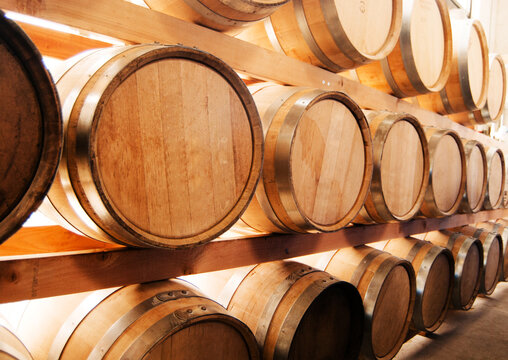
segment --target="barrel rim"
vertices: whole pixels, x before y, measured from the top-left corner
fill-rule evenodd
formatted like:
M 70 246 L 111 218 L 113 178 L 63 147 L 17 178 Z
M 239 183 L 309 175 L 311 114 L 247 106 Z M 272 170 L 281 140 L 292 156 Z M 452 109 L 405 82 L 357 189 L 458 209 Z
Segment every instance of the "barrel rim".
M 484 201 L 483 205 L 486 210 L 491 210 L 496 209 L 500 207 L 503 200 L 503 193 L 505 188 L 506 174 L 506 168 L 504 155 L 500 148 L 489 147 L 486 153 L 488 173 L 487 171 L 487 187 Z M 492 199 L 490 198 L 489 187 L 491 175 L 490 171 L 493 158 L 495 154 L 499 155 L 501 163 L 501 170 L 502 176 L 501 183 L 501 187 L 498 201 L 492 204 Z
M 502 238 L 500 234 L 494 231 L 490 231 L 484 228 L 478 228 L 487 234 L 483 242 L 478 236 L 478 240 L 482 241 L 483 251 L 483 268 L 484 270 L 481 278 L 480 289 L 480 293 L 487 295 L 492 294 L 496 287 L 500 278 L 503 267 L 504 254 L 503 253 L 503 242 Z M 493 244 L 497 240 L 499 248 L 499 258 L 498 263 L 496 269 L 496 273 L 493 279 L 493 283 L 487 289 L 486 278 L 485 280 L 488 257 L 491 248 Z
M 454 130 L 448 129 L 426 128 L 425 131 L 427 137 L 429 149 L 430 169 L 429 181 L 425 197 L 420 210 L 425 216 L 434 217 L 442 217 L 454 214 L 458 209 L 464 193 L 466 184 L 466 164 L 464 147 L 458 134 Z M 450 209 L 443 211 L 437 205 L 433 189 L 433 180 L 432 176 L 433 172 L 434 157 L 434 153 L 439 143 L 444 136 L 451 136 L 455 141 L 458 147 L 461 158 L 462 173 L 461 178 L 461 182 L 456 200 Z
M 246 86 L 231 68 L 222 61 L 211 54 L 195 49 L 177 45 L 168 46 L 155 44 L 141 46 L 137 48 L 126 46 L 122 48 L 121 54 L 132 49 L 133 54 L 127 59 L 123 59 L 125 67 L 112 69 L 113 75 L 109 78 L 102 78 L 102 83 L 98 85 L 94 84 L 89 85 L 95 92 L 99 86 L 100 92 L 100 97 L 98 101 L 86 103 L 79 109 L 78 121 L 85 124 L 77 127 L 76 139 L 81 139 L 83 143 L 76 143 L 76 176 L 81 182 L 85 179 L 82 189 L 87 195 L 86 201 L 80 201 L 88 215 L 96 222 L 107 227 L 108 232 L 119 232 L 120 236 L 116 234 L 115 238 L 120 237 L 119 241 L 128 241 L 138 246 L 173 248 L 192 246 L 206 242 L 226 231 L 241 216 L 254 193 L 254 189 L 259 179 L 263 155 L 262 150 L 263 138 L 259 116 L 253 100 Z M 131 74 L 141 67 L 153 61 L 157 61 L 168 58 L 185 59 L 203 64 L 224 78 L 227 83 L 235 90 L 243 106 L 250 125 L 251 137 L 253 143 L 251 168 L 243 190 L 227 215 L 218 221 L 207 230 L 190 236 L 174 237 L 162 237 L 149 234 L 139 228 L 119 215 L 115 207 L 110 201 L 101 186 L 99 169 L 96 160 L 94 134 L 103 106 L 117 87 Z M 111 57 L 103 67 L 108 71 L 111 65 L 117 62 L 116 57 Z M 93 203 L 89 199 L 101 200 Z M 85 89 L 89 83 L 82 88 Z M 89 92 L 83 96 L 87 97 Z
M 8 36 L 2 36 L 2 41 L 23 68 L 25 74 L 29 79 L 37 97 L 43 130 L 41 151 L 39 155 L 39 162 L 30 182 L 23 195 L 0 222 L 0 244 L 17 231 L 31 214 L 41 204 L 53 181 L 61 158 L 63 143 L 63 129 L 59 98 L 52 77 L 42 63 L 42 56 L 34 44 L 21 28 L 13 21 L 7 18 L 0 9 L 0 31 Z M 19 52 L 31 52 L 31 57 L 20 58 Z
M 452 67 L 453 50 L 451 22 L 448 9 L 445 0 L 434 0 L 439 10 L 441 16 L 444 36 L 444 53 L 443 62 L 440 74 L 438 78 L 433 84 L 429 85 L 425 84 L 419 74 L 413 54 L 411 38 L 411 20 L 416 0 L 410 1 L 410 6 L 404 5 L 403 10 L 403 20 L 401 34 L 399 42 L 401 51 L 401 56 L 408 79 L 415 90 L 420 94 L 431 92 L 438 92 L 445 86 L 448 80 Z M 396 83 L 394 83 L 395 87 L 394 92 L 404 94 L 400 89 Z M 410 96 L 413 94 L 407 94 L 406 96 Z
M 409 220 L 414 217 L 422 205 L 429 181 L 430 171 L 429 149 L 424 130 L 419 121 L 412 115 L 404 113 L 389 113 L 380 111 L 367 114 L 369 122 L 373 121 L 379 117 L 383 117 L 376 129 L 373 139 L 373 158 L 374 168 L 371 186 L 365 207 L 367 214 L 374 220 L 379 220 L 388 222 Z M 420 189 L 413 205 L 404 215 L 394 215 L 388 207 L 383 190 L 381 174 L 381 163 L 383 158 L 384 146 L 387 139 L 393 126 L 400 121 L 405 121 L 411 124 L 419 137 L 423 155 L 423 174 Z M 376 213 L 374 214 L 368 203 L 371 199 Z
M 413 317 L 414 323 L 419 329 L 430 332 L 436 331 L 442 324 L 447 314 L 447 310 L 451 301 L 454 275 L 454 266 L 455 264 L 452 252 L 448 249 L 440 246 L 429 243 L 432 247 L 425 256 L 416 275 L 416 292 L 415 309 Z M 439 316 L 433 324 L 425 325 L 422 311 L 423 301 L 427 284 L 427 280 L 435 260 L 443 254 L 448 259 L 449 267 L 449 273 L 450 285 L 448 289 L 444 306 Z
M 466 160 L 466 170 L 469 165 L 470 157 L 474 148 L 476 147 L 479 149 L 483 162 L 483 177 L 482 188 L 480 194 L 479 200 L 475 206 L 470 206 L 472 205 L 469 200 L 467 192 L 467 172 L 466 175 L 466 184 L 464 193 L 459 207 L 459 211 L 463 213 L 475 213 L 481 210 L 483 206 L 483 200 L 485 196 L 487 188 L 487 174 L 488 174 L 486 153 L 483 144 L 475 140 L 462 139 L 464 145 L 464 149 Z

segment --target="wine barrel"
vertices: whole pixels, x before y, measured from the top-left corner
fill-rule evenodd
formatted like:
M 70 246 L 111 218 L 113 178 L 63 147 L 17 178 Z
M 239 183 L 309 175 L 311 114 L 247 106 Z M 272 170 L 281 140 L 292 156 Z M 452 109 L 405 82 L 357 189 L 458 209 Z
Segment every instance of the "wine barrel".
M 462 226 L 451 230 L 456 231 L 479 240 L 483 246 L 483 268 L 480 285 L 480 293 L 488 295 L 492 294 L 495 289 L 500 277 L 500 275 L 503 270 L 503 244 L 502 237 L 497 233 L 482 228 L 478 228 L 471 226 Z
M 72 59 L 57 74 L 57 87 L 62 100 L 65 131 L 65 149 L 55 182 L 49 192 L 46 213 L 76 231 L 95 239 L 138 246 L 167 247 L 191 246 L 211 240 L 232 226 L 241 215 L 254 193 L 261 169 L 263 138 L 260 119 L 251 95 L 241 80 L 231 68 L 210 54 L 186 47 L 151 44 L 110 48 L 90 52 Z
M 425 236 L 425 240 L 429 241 L 436 245 L 444 247 L 451 251 L 455 260 L 454 281 L 452 296 L 452 304 L 455 309 L 469 310 L 473 304 L 478 294 L 482 275 L 483 253 L 483 247 L 481 242 L 477 239 L 458 233 L 445 230 L 429 232 Z
M 438 329 L 444 320 L 451 298 L 453 286 L 454 270 L 454 261 L 452 253 L 447 249 L 419 239 L 409 237 L 405 238 L 392 239 L 386 243 L 383 250 L 391 254 L 405 259 L 411 263 L 416 275 L 416 292 L 415 305 L 411 327 L 419 331 L 433 332 Z
M 465 191 L 458 210 L 463 213 L 475 213 L 482 209 L 487 187 L 487 160 L 485 150 L 482 144 L 474 140 L 467 140 L 463 139 L 464 149 L 466 160 L 466 182 Z
M 393 51 L 385 58 L 378 62 L 374 62 L 358 68 L 356 72 L 361 83 L 402 98 L 440 91 L 445 86 L 451 71 L 453 50 L 452 43 L 452 34 L 448 8 L 445 0 L 403 0 L 403 9 L 401 35 Z
M 0 133 L 2 137 L 0 144 L 0 244 L 14 233 L 41 203 L 53 180 L 61 154 L 63 137 L 60 106 L 53 81 L 43 64 L 41 55 L 29 38 L 18 25 L 5 17 L 4 13 L 0 11 Z
M 501 236 L 502 242 L 502 269 L 499 277 L 499 281 L 508 281 L 508 222 L 504 220 L 500 219 L 495 222 L 491 221 L 483 222 L 475 225 L 478 227 L 485 229 L 489 231 L 494 232 Z
M 301 60 L 327 69 L 334 72 L 338 72 L 357 67 L 375 60 L 380 60 L 388 55 L 394 48 L 400 33 L 402 16 L 402 0 L 295 0 L 283 6 L 265 21 L 247 29 L 237 36 L 242 39 Z
M 428 141 L 430 164 L 430 173 L 429 182 L 421 209 L 421 213 L 425 216 L 430 217 L 439 217 L 451 215 L 457 211 L 463 196 L 466 184 L 466 166 L 464 148 L 462 142 L 457 133 L 452 130 L 444 130 L 433 128 L 426 128 L 425 132 Z
M 30 353 L 23 343 L 19 339 L 12 331 L 10 326 L 0 315 L 0 359 L 5 360 L 31 360 L 33 359 Z
M 487 101 L 484 107 L 479 110 L 450 115 L 449 117 L 453 120 L 464 125 L 470 125 L 486 124 L 497 121 L 503 113 L 505 100 L 506 100 L 506 74 L 505 63 L 501 55 L 489 54 L 490 62 L 490 68 L 488 84 Z
M 224 304 L 228 304 L 228 310 L 247 325 L 255 335 L 259 346 L 262 350 L 262 359 L 330 359 L 335 358 L 354 359 L 358 358 L 362 338 L 364 313 L 361 298 L 354 286 L 346 282 L 338 280 L 329 274 L 300 263 L 287 261 L 276 261 L 258 265 L 233 276 L 226 285 L 221 298 Z
M 427 188 L 429 176 L 429 155 L 426 137 L 421 125 L 416 118 L 408 114 L 398 114 L 386 112 L 373 112 L 366 112 L 372 137 L 373 147 L 373 156 L 374 168 L 371 187 L 364 206 L 354 221 L 359 223 L 404 221 L 412 218 L 420 208 Z
M 368 124 L 362 111 L 348 96 L 340 92 L 262 84 L 251 87 L 263 124 L 265 135 L 265 152 L 262 176 L 254 198 L 240 220 L 250 227 L 262 232 L 301 232 L 336 231 L 349 223 L 356 215 L 365 201 L 372 175 L 372 146 Z
M 413 313 L 415 300 L 415 276 L 412 266 L 408 261 L 401 259 L 379 250 L 364 245 L 360 247 L 339 249 L 332 257 L 325 270 L 331 274 L 347 281 L 355 285 L 362 296 L 365 310 L 365 322 L 361 354 L 362 358 L 390 359 L 397 353 L 404 342 Z
M 486 153 L 488 173 L 487 186 L 484 204 L 484 208 L 488 210 L 500 208 L 502 204 L 505 184 L 505 179 L 506 173 L 504 155 L 500 149 L 494 148 L 489 148 Z
M 35 359 L 131 359 L 187 359 L 191 358 L 208 359 L 260 359 L 255 338 L 246 325 L 232 316 L 220 305 L 205 297 L 189 284 L 179 280 L 170 280 L 69 295 L 30 301 L 18 321 L 16 333 L 32 353 Z
M 227 32 L 237 32 L 241 29 L 269 16 L 289 0 L 268 0 L 256 1 L 234 0 L 230 1 L 210 0 L 143 0 L 152 9 L 180 19 L 195 23 L 220 31 Z
M 420 106 L 442 114 L 450 114 L 481 109 L 485 104 L 487 98 L 488 82 L 489 75 L 488 48 L 487 42 L 483 28 L 479 21 L 466 18 L 460 11 L 450 11 L 450 16 L 452 27 L 453 56 L 451 73 L 444 89 L 437 93 L 431 93 L 418 96 Z

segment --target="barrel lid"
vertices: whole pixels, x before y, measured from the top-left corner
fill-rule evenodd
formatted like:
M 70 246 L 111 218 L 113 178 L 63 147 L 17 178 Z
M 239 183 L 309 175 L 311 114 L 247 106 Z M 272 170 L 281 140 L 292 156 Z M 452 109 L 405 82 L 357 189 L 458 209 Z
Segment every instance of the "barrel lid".
M 368 161 L 370 157 L 365 146 L 367 125 L 366 120 L 357 107 L 344 102 L 346 98 L 334 92 L 329 92 L 315 98 L 300 117 L 294 137 L 292 141 L 289 159 L 293 192 L 299 210 L 306 219 L 317 227 L 328 231 L 345 225 L 344 219 L 356 215 L 366 194 L 365 180 L 368 176 L 369 166 Z
M 492 58 L 490 67 L 489 80 L 489 84 L 487 96 L 487 105 L 490 117 L 494 121 L 500 117 L 503 111 L 506 94 L 506 73 L 504 60 L 498 55 Z
M 478 107 L 483 106 L 486 99 L 486 86 L 488 79 L 485 79 L 488 73 L 488 51 L 484 31 L 480 22 L 475 21 L 471 23 L 469 40 L 467 48 L 467 69 L 469 80 L 469 86 L 474 104 Z
M 490 203 L 494 208 L 500 203 L 502 195 L 503 185 L 505 174 L 504 176 L 505 167 L 504 162 L 504 158 L 500 151 L 494 151 L 490 159 L 488 170 L 488 195 Z
M 0 144 L 0 173 L 2 177 L 0 184 L 0 242 L 17 230 L 28 217 L 41 203 L 53 179 L 60 158 L 62 143 L 62 125 L 58 99 L 52 79 L 44 67 L 40 53 L 22 29 L 0 12 L 0 93 L 0 132 L 3 140 Z
M 485 153 L 481 144 L 475 141 L 475 145 L 471 147 L 467 161 L 466 172 L 466 195 L 471 209 L 476 209 L 482 203 L 482 194 L 484 194 L 486 175 L 486 162 Z
M 435 88 L 438 82 L 442 83 L 441 87 L 444 86 L 444 82 L 440 81 L 444 73 L 449 75 L 451 60 L 451 29 L 447 6 L 443 0 L 414 0 L 411 15 L 410 30 L 411 48 L 417 72 L 421 80 L 426 87 L 431 89 Z

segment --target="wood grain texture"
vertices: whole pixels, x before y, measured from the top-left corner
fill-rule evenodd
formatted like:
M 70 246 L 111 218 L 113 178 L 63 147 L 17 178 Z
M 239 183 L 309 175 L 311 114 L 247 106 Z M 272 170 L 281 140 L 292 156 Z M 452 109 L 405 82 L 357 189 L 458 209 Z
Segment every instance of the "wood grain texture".
M 251 97 L 245 86 L 233 71 L 218 59 L 193 49 L 155 45 L 95 50 L 79 60 L 72 59 L 57 82 L 64 104 L 67 146 L 57 181 L 50 191 L 49 199 L 57 211 L 79 231 L 93 238 L 133 245 L 172 247 L 204 242 L 219 235 L 235 222 L 250 200 L 259 176 L 262 158 L 262 137 L 259 119 Z M 72 182 L 74 191 L 69 191 L 66 181 Z
M 227 32 L 236 32 L 241 31 L 241 29 L 269 16 L 289 0 L 248 1 L 238 0 L 229 1 L 209 0 L 145 0 L 144 2 L 152 9 L 175 17 L 180 19 L 202 25 L 217 30 Z
M 458 124 L 446 118 L 415 106 L 405 101 L 401 101 L 393 97 L 340 76 L 280 54 L 273 52 L 217 32 L 211 31 L 166 15 L 119 0 L 112 0 L 107 2 L 94 0 L 88 3 L 85 8 L 79 0 L 69 0 L 64 3 L 56 0 L 43 0 L 38 6 L 28 6 L 28 1 L 0 0 L 0 6 L 4 9 L 23 13 L 98 33 L 137 43 L 149 42 L 178 43 L 208 51 L 221 58 L 237 70 L 259 79 L 272 80 L 280 83 L 347 92 L 361 107 L 367 108 L 410 113 L 419 119 L 423 125 L 454 129 L 460 136 L 481 141 L 486 145 L 507 149 L 506 145 Z M 244 59 L 256 59 L 248 62 Z
M 361 353 L 362 358 L 373 358 L 380 359 L 393 357 L 401 347 L 406 335 L 413 312 L 415 297 L 415 275 L 410 263 L 387 253 L 372 248 L 368 246 L 358 246 L 360 247 L 341 249 L 335 253 L 324 270 L 329 273 L 350 282 L 356 286 L 364 301 L 365 315 L 365 325 Z
M 459 210 L 462 212 L 477 212 L 483 207 L 483 201 L 487 187 L 487 162 L 485 150 L 482 144 L 472 140 L 468 141 L 463 141 L 466 159 L 466 189 Z
M 363 322 L 363 309 L 358 291 L 350 284 L 336 279 L 326 272 L 318 271 L 309 266 L 294 262 L 275 261 L 275 262 L 258 265 L 247 274 L 240 283 L 229 302 L 228 309 L 231 313 L 246 323 L 256 336 L 264 359 L 278 358 L 301 359 L 315 356 L 319 358 L 329 358 L 337 356 L 341 358 L 358 358 Z
M 59 59 L 67 59 L 84 51 L 91 49 L 110 47 L 112 44 L 86 37 L 45 28 L 18 21 L 16 22 L 30 38 L 42 55 L 53 57 Z
M 398 97 L 407 97 L 429 92 L 440 91 L 445 85 L 451 70 L 452 58 L 452 37 L 451 28 L 447 5 L 444 0 L 413 0 L 404 2 L 401 35 L 393 51 L 383 60 L 359 67 L 356 71 L 360 82 L 385 92 L 391 93 Z
M 243 215 L 242 220 L 248 225 L 260 231 L 298 232 L 334 231 L 348 224 L 359 210 L 363 203 L 369 186 L 372 169 L 371 141 L 366 120 L 360 108 L 345 95 L 341 93 L 266 84 L 251 88 L 261 116 L 265 133 L 265 153 L 261 183 L 256 192 L 256 197 Z
M 440 216 L 449 215 L 455 213 L 459 206 L 465 190 L 466 174 L 466 166 L 464 148 L 460 138 L 452 131 L 448 131 L 428 128 L 425 130 L 429 146 L 430 168 L 431 175 L 429 178 L 429 185 L 421 209 L 421 213 L 425 216 Z
M 482 276 L 483 256 L 483 248 L 481 242 L 478 240 L 450 230 L 441 230 L 429 232 L 425 234 L 425 240 L 429 241 L 436 245 L 445 247 L 452 252 L 455 262 L 454 283 L 452 293 L 452 304 L 455 309 L 469 310 L 473 304 L 479 291 Z
M 499 220 L 493 221 L 483 222 L 476 224 L 477 227 L 484 228 L 490 231 L 495 232 L 500 235 L 502 239 L 503 265 L 503 271 L 501 272 L 499 280 L 502 281 L 506 281 L 508 278 L 508 230 L 507 225 L 508 227 L 508 221 L 501 219 L 497 219 Z
M 484 205 L 485 209 L 500 207 L 502 202 L 502 195 L 504 191 L 505 179 L 505 162 L 503 153 L 494 149 L 488 149 L 487 153 L 488 175 L 486 195 Z
M 205 297 L 196 289 L 187 283 L 177 280 L 171 280 L 131 286 L 95 293 L 76 294 L 34 301 L 30 302 L 23 313 L 19 315 L 16 332 L 32 351 L 35 359 L 53 358 L 70 359 L 84 359 L 97 356 L 106 359 L 116 359 L 126 356 L 130 358 L 143 358 L 146 354 L 151 359 L 197 359 L 209 356 L 224 359 L 260 359 L 254 336 L 245 325 L 233 317 L 222 307 Z M 46 330 L 44 336 L 39 334 L 41 326 Z M 69 328 L 75 328 L 73 332 L 65 331 Z
M 420 106 L 442 114 L 451 114 L 480 109 L 484 106 L 487 99 L 488 81 L 488 45 L 482 25 L 479 21 L 465 18 L 460 11 L 450 11 L 450 17 L 452 26 L 453 56 L 451 72 L 444 89 L 439 92 L 418 96 Z
M 404 238 L 393 239 L 387 242 L 382 249 L 395 256 L 403 258 L 411 262 L 416 276 L 416 289 L 415 310 L 413 314 L 411 327 L 418 330 L 432 332 L 438 329 L 444 320 L 451 300 L 453 284 L 454 268 L 454 263 L 453 256 L 449 250 L 418 239 L 408 237 Z
M 167 251 L 156 249 L 137 249 L 93 250 L 41 255 L 6 256 L 0 257 L 0 286 L 3 290 L 0 295 L 0 303 L 73 293 L 170 278 L 185 275 L 226 269 L 327 251 L 339 248 L 354 246 L 377 241 L 390 239 L 494 219 L 508 217 L 508 211 L 504 209 L 488 211 L 481 211 L 475 214 L 461 214 L 439 219 L 418 219 L 402 223 L 347 227 L 335 233 L 284 235 L 274 235 L 261 237 L 213 241 L 200 247 Z M 44 237 L 40 237 L 40 242 L 45 242 Z
M 287 55 L 328 69 L 335 72 L 356 67 L 374 60 L 378 60 L 388 55 L 395 45 L 400 29 L 402 10 L 402 2 L 397 0 L 368 1 L 326 1 L 321 4 L 315 0 L 300 0 L 295 3 L 289 3 L 273 14 L 263 27 L 259 26 L 248 29 L 239 35 L 240 38 L 257 43 L 263 46 L 279 50 Z
M 483 267 L 479 292 L 485 294 L 490 295 L 494 290 L 499 280 L 500 274 L 503 270 L 503 256 L 502 252 L 503 242 L 501 236 L 495 232 L 491 232 L 485 229 L 472 226 L 462 226 L 464 227 L 454 228 L 453 231 L 457 231 L 468 236 L 478 239 L 482 243 L 483 251 Z
M 5 360 L 31 360 L 33 359 L 30 353 L 25 346 L 19 339 L 12 331 L 11 327 L 7 325 L 2 317 L 0 317 L 0 359 Z
M 62 125 L 58 99 L 53 81 L 42 64 L 41 55 L 27 36 L 14 22 L 4 17 L 4 12 L 0 12 L 0 79 L 0 132 L 4 140 L 0 144 L 0 243 L 17 230 L 42 201 L 53 179 L 60 157 L 62 145 Z
M 385 112 L 368 111 L 367 116 L 373 140 L 373 149 L 374 167 L 372 184 L 364 206 L 354 222 L 382 222 L 403 221 L 411 219 L 419 209 L 424 199 L 429 177 L 429 155 L 427 143 L 423 129 L 417 119 L 406 114 L 396 114 Z

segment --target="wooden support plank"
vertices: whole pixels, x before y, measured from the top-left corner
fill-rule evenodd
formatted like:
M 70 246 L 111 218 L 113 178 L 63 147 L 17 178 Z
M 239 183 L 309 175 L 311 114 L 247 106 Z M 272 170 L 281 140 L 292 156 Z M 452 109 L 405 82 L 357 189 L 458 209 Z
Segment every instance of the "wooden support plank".
M 508 153 L 508 144 L 499 142 L 456 123 L 445 117 L 420 108 L 408 102 L 391 96 L 320 68 L 256 46 L 220 33 L 177 19 L 161 13 L 120 0 L 68 0 L 64 1 L 56 0 L 0 0 L 0 8 L 33 16 L 132 42 L 158 42 L 168 44 L 181 44 L 207 51 L 221 58 L 236 70 L 254 77 L 299 86 L 305 86 L 345 92 L 364 108 L 410 113 L 417 117 L 424 125 L 453 129 L 465 138 L 478 140 L 489 146 L 499 147 Z
M 109 47 L 113 44 L 77 35 L 53 30 L 18 21 L 17 23 L 28 35 L 40 51 L 42 55 L 62 59 L 66 59 L 89 49 Z
M 348 227 L 334 233 L 291 235 L 275 235 L 264 237 L 230 240 L 213 241 L 202 246 L 171 251 L 155 249 L 118 249 L 57 254 L 33 255 L 0 258 L 0 302 L 10 302 L 20 300 L 53 296 L 163 279 L 185 275 L 219 270 L 315 253 L 446 228 L 479 222 L 508 216 L 508 209 L 482 211 L 476 214 L 456 215 L 441 219 L 418 219 L 403 223 Z

